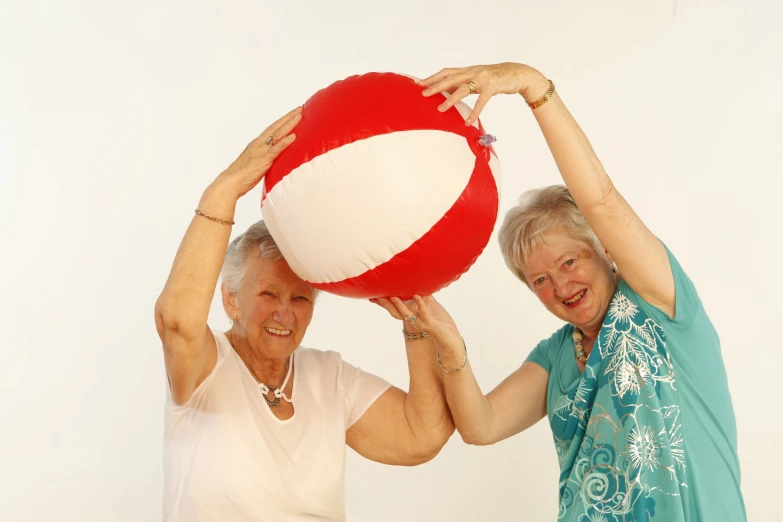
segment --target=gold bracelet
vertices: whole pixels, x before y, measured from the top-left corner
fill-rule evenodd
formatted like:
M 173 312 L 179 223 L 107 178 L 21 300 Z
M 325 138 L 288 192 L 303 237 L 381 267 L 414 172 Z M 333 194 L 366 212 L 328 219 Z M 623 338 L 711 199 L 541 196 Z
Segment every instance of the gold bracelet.
M 436 353 L 436 357 L 437 361 L 443 372 L 447 374 L 454 373 L 460 371 L 464 369 L 466 365 L 468 357 L 467 348 L 465 343 L 464 338 L 461 337 L 465 353 L 461 366 L 458 368 L 449 370 L 444 367 L 441 362 L 439 357 L 439 353 L 440 352 Z
M 552 97 L 555 92 L 555 86 L 552 80 L 548 80 L 550 85 L 548 89 L 544 95 L 536 101 L 528 103 L 528 104 L 531 109 L 535 109 L 541 106 L 545 103 Z
M 236 223 L 232 220 L 228 221 L 224 220 L 205 214 L 198 209 L 195 210 L 196 215 L 197 215 L 211 221 L 224 225 L 231 226 Z

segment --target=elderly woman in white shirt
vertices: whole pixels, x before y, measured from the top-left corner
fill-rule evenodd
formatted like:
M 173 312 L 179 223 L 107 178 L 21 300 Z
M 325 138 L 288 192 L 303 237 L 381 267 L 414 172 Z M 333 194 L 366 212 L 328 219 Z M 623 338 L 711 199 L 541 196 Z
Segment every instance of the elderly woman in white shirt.
M 277 156 L 296 138 L 292 132 L 301 118 L 301 107 L 284 116 L 248 145 L 241 155 L 206 189 L 174 260 L 172 271 L 155 307 L 156 327 L 162 342 L 169 387 L 165 415 L 164 470 L 164 520 L 169 522 L 303 520 L 344 521 L 344 465 L 346 444 L 368 459 L 392 465 L 416 465 L 433 459 L 453 433 L 454 427 L 447 407 L 434 342 L 418 333 L 415 322 L 402 321 L 411 380 L 408 394 L 342 360 L 338 352 L 316 350 L 299 346 L 314 312 L 316 291 L 292 272 L 262 221 L 255 224 L 229 244 L 236 201 L 259 183 Z M 206 320 L 221 271 L 223 306 L 233 323 L 227 333 L 211 330 Z M 382 301 L 395 318 L 402 320 L 399 299 Z

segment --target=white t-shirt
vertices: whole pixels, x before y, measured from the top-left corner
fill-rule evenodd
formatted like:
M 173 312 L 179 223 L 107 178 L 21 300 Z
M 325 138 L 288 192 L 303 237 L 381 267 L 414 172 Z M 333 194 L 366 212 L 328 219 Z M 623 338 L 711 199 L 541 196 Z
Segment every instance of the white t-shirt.
M 223 333 L 214 332 L 219 356 L 215 368 L 184 405 L 176 406 L 168 392 L 164 420 L 164 499 L 163 520 L 167 522 L 224 522 L 345 521 L 344 490 L 346 432 L 391 384 L 342 361 L 340 354 L 300 347 L 294 352 L 293 417 L 284 421 L 276 418 L 264 400 L 259 385 Z

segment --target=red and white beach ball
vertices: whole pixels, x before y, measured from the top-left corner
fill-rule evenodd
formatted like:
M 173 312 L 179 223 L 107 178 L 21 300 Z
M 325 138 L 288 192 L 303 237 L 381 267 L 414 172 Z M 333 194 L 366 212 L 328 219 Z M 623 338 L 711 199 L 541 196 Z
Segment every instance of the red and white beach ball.
M 262 215 L 271 233 L 293 271 L 316 288 L 339 295 L 358 298 L 428 295 L 450 284 L 468 270 L 487 245 L 498 215 L 500 168 L 490 140 L 479 122 L 471 126 L 464 125 L 471 108 L 461 103 L 441 114 L 437 109 L 444 96 L 422 97 L 423 88 L 410 77 L 393 73 L 369 73 L 341 80 L 316 93 L 303 106 L 303 118 L 295 130 L 296 140 L 279 156 L 263 181 Z

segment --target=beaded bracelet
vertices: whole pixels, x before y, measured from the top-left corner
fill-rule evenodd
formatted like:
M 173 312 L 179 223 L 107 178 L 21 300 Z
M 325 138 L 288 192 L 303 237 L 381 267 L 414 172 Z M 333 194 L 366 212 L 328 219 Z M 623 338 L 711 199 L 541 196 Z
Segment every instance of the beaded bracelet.
M 196 215 L 217 223 L 229 226 L 236 224 L 233 220 L 228 221 L 224 220 L 205 214 L 198 209 L 195 210 Z
M 403 333 L 407 341 L 408 340 L 418 340 L 427 338 L 430 335 L 426 332 L 415 332 L 411 333 L 407 332 L 403 329 Z

